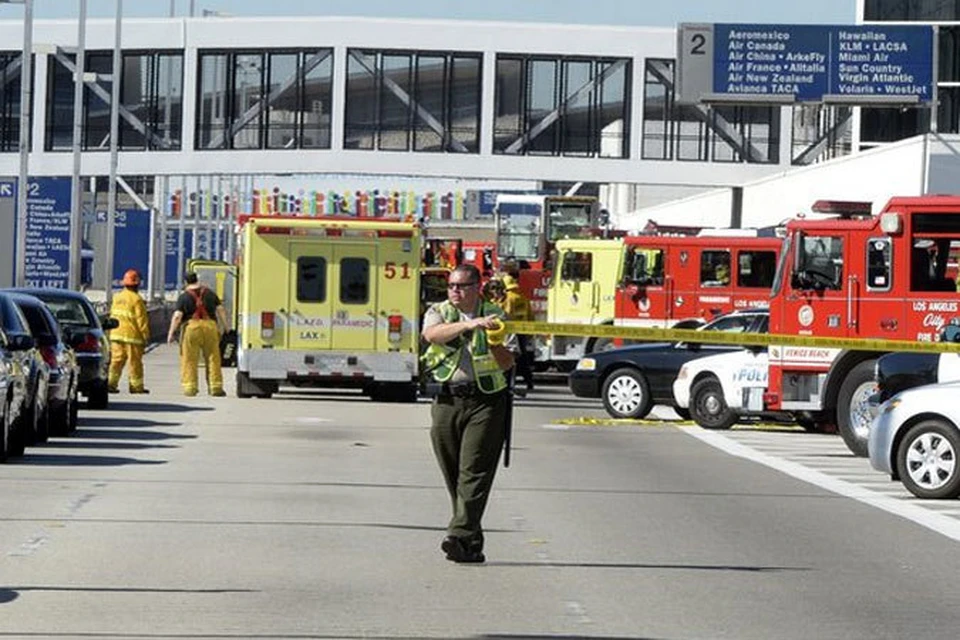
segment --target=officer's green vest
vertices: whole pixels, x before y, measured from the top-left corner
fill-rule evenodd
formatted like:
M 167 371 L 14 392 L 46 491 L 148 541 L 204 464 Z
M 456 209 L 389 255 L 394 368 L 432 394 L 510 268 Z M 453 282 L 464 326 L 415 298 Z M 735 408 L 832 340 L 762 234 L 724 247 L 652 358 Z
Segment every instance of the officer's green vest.
M 477 330 L 473 332 L 469 347 L 476 382 L 482 393 L 491 394 L 505 389 L 507 385 L 506 376 L 489 350 L 485 331 Z M 427 371 L 431 371 L 434 379 L 438 382 L 446 382 L 450 380 L 457 369 L 465 342 L 461 336 L 447 344 L 430 344 L 422 358 L 422 363 Z M 437 304 L 437 308 L 446 324 L 460 321 L 460 312 L 451 302 L 445 301 Z M 498 306 L 484 301 L 480 303 L 479 316 L 497 315 L 503 319 L 503 312 Z

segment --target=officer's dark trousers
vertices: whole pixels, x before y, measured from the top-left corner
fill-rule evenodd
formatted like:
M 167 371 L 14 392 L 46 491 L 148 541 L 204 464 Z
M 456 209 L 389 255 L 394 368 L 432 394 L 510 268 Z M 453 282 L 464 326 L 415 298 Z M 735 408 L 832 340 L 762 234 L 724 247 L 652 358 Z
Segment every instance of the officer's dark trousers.
M 483 539 L 481 521 L 489 496 L 504 442 L 507 401 L 507 393 L 501 392 L 490 395 L 481 394 L 465 398 L 442 395 L 435 398 L 432 408 L 431 441 L 450 496 L 453 514 L 448 527 L 448 534 L 475 542 L 482 546 Z

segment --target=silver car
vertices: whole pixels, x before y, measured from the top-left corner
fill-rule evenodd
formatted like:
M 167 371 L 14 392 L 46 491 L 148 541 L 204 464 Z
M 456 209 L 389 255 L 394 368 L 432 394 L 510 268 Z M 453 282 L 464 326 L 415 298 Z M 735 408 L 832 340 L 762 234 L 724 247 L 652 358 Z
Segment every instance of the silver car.
M 928 499 L 950 499 L 960 497 L 960 402 L 956 402 L 960 389 L 960 381 L 921 386 L 901 392 L 880 405 L 870 428 L 868 449 L 871 466 L 890 475 L 893 480 L 900 480 L 906 488 L 917 497 Z

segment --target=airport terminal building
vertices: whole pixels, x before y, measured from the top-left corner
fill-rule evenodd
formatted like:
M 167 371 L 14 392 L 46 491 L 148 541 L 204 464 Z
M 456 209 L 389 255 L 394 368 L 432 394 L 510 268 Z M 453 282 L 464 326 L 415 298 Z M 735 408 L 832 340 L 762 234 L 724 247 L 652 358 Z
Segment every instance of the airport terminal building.
M 279 183 L 292 190 L 350 191 L 375 188 L 453 191 L 548 188 L 597 192 L 620 226 L 631 227 L 658 216 L 673 223 L 722 226 L 764 226 L 792 215 L 819 198 L 872 199 L 878 208 L 889 195 L 953 191 L 960 118 L 960 3 L 925 0 L 858 0 L 858 24 L 935 24 L 934 104 L 862 106 L 844 104 L 727 102 L 686 104 L 677 100 L 678 30 L 669 28 L 326 17 L 278 18 L 201 17 L 122 20 L 118 166 L 128 196 L 168 217 L 177 205 L 173 193 L 200 190 L 233 195 L 234 213 L 251 206 L 249 193 Z M 70 176 L 73 168 L 74 86 L 78 39 L 77 20 L 36 20 L 33 32 L 29 175 L 37 177 Z M 81 176 L 108 176 L 114 20 L 88 20 L 85 32 Z M 22 21 L 0 21 L 0 180 L 16 178 L 19 168 Z M 101 179 L 89 184 L 105 190 Z

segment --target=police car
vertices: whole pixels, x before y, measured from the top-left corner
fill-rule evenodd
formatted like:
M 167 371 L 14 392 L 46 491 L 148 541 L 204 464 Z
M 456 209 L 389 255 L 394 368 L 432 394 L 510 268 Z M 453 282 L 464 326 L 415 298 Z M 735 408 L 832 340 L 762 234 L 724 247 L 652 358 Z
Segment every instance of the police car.
M 676 405 L 689 411 L 691 418 L 700 426 L 707 429 L 729 429 L 743 414 L 760 415 L 763 411 L 763 397 L 768 382 L 768 358 L 766 349 L 757 347 L 711 356 L 688 362 L 681 368 L 672 386 Z

